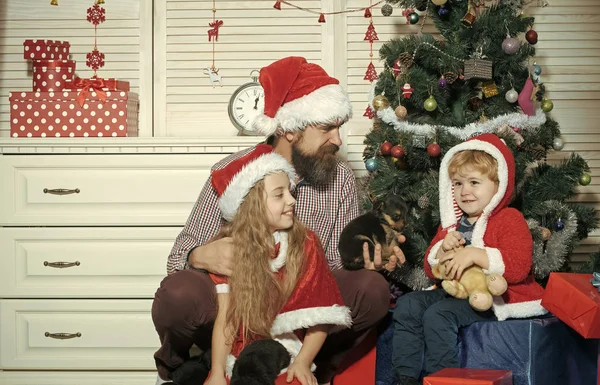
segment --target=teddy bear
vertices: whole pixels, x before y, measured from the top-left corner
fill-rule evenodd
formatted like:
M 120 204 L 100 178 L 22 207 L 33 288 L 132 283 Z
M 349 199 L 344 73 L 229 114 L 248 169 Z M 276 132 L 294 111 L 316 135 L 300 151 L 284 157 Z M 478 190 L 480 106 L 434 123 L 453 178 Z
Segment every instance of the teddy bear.
M 498 274 L 485 274 L 479 266 L 474 265 L 464 270 L 459 280 L 454 279 L 450 279 L 446 276 L 445 265 L 438 263 L 432 267 L 432 273 L 434 277 L 442 280 L 442 288 L 450 295 L 456 298 L 465 299 L 469 298 L 469 303 L 474 310 L 481 311 L 489 310 L 492 306 L 493 301 L 492 296 L 500 296 L 507 290 L 507 283 L 504 277 Z M 449 252 L 455 252 L 455 249 Z

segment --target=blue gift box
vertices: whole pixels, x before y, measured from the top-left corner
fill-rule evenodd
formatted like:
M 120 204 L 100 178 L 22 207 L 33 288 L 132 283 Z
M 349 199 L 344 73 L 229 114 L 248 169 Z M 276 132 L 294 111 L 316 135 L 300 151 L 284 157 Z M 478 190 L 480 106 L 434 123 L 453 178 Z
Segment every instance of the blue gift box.
M 461 367 L 472 368 L 509 370 L 513 372 L 513 385 L 553 384 L 568 385 L 595 384 L 598 366 L 598 340 L 586 340 L 555 317 L 549 316 L 529 319 L 508 320 L 499 322 L 479 322 L 462 329 L 459 334 L 459 361 Z M 390 313 L 381 325 L 377 343 L 376 385 L 395 385 L 391 364 L 393 327 Z

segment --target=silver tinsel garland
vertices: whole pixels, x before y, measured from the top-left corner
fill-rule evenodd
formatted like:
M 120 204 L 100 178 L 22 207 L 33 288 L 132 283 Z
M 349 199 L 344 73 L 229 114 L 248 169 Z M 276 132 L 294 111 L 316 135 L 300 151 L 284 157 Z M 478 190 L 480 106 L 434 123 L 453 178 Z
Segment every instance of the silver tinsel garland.
M 561 230 L 551 229 L 551 235 L 547 241 L 543 241 L 540 236 L 534 237 L 533 252 L 533 271 L 536 279 L 544 279 L 552 272 L 558 271 L 565 263 L 569 251 L 569 247 L 577 231 L 577 218 L 574 212 L 564 204 L 558 201 L 549 201 L 541 203 L 547 208 L 546 212 L 551 213 L 560 218 L 564 224 L 564 228 Z M 535 219 L 530 219 L 527 221 L 532 234 L 540 234 L 543 226 Z
M 461 139 L 465 140 L 476 134 L 489 133 L 494 133 L 501 127 L 508 124 L 511 127 L 516 127 L 525 130 L 538 128 L 546 122 L 546 115 L 541 109 L 537 109 L 535 116 L 529 116 L 519 112 L 502 115 L 488 120 L 484 122 L 477 122 L 471 123 L 463 127 L 443 126 L 444 130 Z M 424 124 L 415 124 L 404 121 L 398 119 L 394 111 L 391 107 L 377 111 L 373 107 L 372 102 L 375 96 L 374 92 L 376 82 L 373 82 L 369 95 L 369 103 L 371 108 L 383 122 L 393 125 L 396 130 L 400 131 L 409 132 L 420 135 L 430 136 L 434 136 L 439 126 Z

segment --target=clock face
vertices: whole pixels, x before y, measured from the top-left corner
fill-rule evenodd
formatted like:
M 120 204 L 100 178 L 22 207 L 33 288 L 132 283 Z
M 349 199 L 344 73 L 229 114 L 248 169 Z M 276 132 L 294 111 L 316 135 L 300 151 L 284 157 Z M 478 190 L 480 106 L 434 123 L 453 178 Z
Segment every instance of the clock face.
M 251 128 L 251 123 L 256 116 L 263 113 L 264 109 L 264 90 L 260 84 L 252 82 L 243 85 L 236 90 L 231 97 L 228 108 L 229 115 L 232 122 L 241 133 L 247 135 L 257 135 Z

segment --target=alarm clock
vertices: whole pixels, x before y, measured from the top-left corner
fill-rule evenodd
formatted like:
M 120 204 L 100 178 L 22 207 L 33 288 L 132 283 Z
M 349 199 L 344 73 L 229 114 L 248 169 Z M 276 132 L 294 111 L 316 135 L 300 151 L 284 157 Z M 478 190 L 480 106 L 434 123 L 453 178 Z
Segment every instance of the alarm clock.
M 253 130 L 251 126 L 252 122 L 256 116 L 263 114 L 264 108 L 264 91 L 258 80 L 259 70 L 254 70 L 249 74 L 252 81 L 244 84 L 237 88 L 231 96 L 228 106 L 228 111 L 229 117 L 234 126 L 238 129 L 240 135 L 261 135 Z

